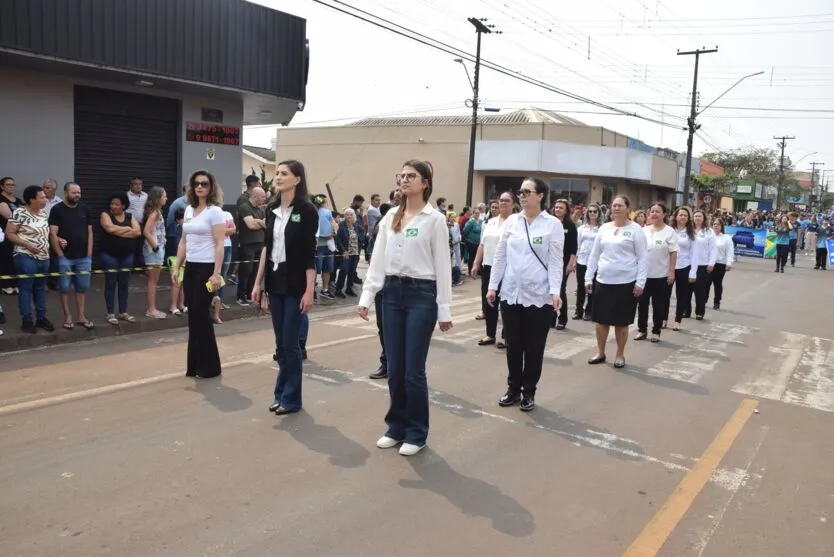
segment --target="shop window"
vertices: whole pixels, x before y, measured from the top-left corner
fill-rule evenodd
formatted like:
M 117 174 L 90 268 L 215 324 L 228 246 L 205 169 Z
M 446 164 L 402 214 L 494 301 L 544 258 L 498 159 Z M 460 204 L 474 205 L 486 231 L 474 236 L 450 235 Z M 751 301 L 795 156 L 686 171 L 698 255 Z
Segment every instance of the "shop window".
M 572 179 L 554 178 L 550 180 L 550 201 L 551 205 L 556 199 L 568 199 L 572 205 L 579 204 L 585 206 L 589 203 L 589 196 L 590 180 L 586 179 Z
M 602 193 L 602 204 L 603 204 L 609 207 L 616 193 L 617 189 L 616 183 L 604 183 Z

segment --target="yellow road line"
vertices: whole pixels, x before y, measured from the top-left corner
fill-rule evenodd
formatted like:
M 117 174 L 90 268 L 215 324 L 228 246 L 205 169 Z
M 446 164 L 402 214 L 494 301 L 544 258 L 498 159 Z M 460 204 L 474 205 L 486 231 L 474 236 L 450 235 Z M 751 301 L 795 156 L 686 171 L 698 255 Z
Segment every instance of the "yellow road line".
M 658 553 L 672 532 L 686 513 L 697 496 L 703 489 L 733 444 L 758 405 L 758 401 L 751 399 L 744 399 L 733 414 L 709 445 L 693 468 L 687 473 L 661 508 L 645 526 L 640 534 L 622 555 L 622 557 L 653 557 Z

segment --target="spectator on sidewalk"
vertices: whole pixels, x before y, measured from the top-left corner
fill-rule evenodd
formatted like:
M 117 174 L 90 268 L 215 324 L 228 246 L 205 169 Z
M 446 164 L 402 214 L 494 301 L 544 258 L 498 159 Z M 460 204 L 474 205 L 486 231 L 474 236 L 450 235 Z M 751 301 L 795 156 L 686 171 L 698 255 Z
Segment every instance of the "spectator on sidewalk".
M 128 210 L 138 222 L 141 228 L 143 224 L 143 220 L 145 208 L 148 198 L 148 194 L 143 191 L 143 182 L 141 178 L 136 177 L 131 180 L 130 184 L 130 188 L 127 193 L 129 201 L 129 206 Z M 137 267 L 144 267 L 143 251 L 144 247 L 144 238 L 140 236 L 136 241 L 134 249 L 134 265 Z
M 54 326 L 46 317 L 46 278 L 32 275 L 49 272 L 49 248 L 50 226 L 44 210 L 46 199 L 41 186 L 32 185 L 27 187 L 23 193 L 24 206 L 15 208 L 6 227 L 5 234 L 7 241 L 14 245 L 14 261 L 16 273 L 26 276 L 18 280 L 19 295 L 18 301 L 22 324 L 21 331 L 34 334 L 40 328 L 50 332 L 54 331 Z M 33 300 L 35 307 L 35 320 L 32 314 Z
M 126 210 L 129 205 L 126 193 L 121 192 L 110 195 L 109 210 L 101 213 L 100 220 L 102 231 L 99 248 L 99 259 L 105 272 L 105 285 L 106 321 L 112 325 L 118 325 L 120 320 L 133 323 L 136 319 L 128 313 L 128 302 L 130 270 L 134 264 L 134 246 L 137 238 L 141 237 L 141 231 L 137 221 Z M 118 316 L 115 311 L 115 300 L 118 288 Z
M 343 299 L 345 295 L 353 297 L 357 295 L 353 290 L 359 258 L 359 254 L 365 245 L 365 232 L 360 223 L 354 210 L 349 208 L 345 210 L 345 218 L 339 225 L 336 241 L 337 249 L 341 254 L 341 270 L 337 281 L 335 295 Z
M 224 256 L 221 276 L 226 282 L 232 258 L 232 238 L 236 233 L 235 218 L 230 212 L 223 210 L 225 221 Z M 225 284 L 217 292 L 212 301 L 212 306 L 214 310 L 214 322 L 219 325 L 223 323 L 220 317 L 220 310 L 230 308 L 223 302 L 225 291 Z
M 313 203 L 317 209 L 319 218 L 316 257 L 317 274 L 321 275 L 322 288 L 318 295 L 323 299 L 328 300 L 336 299 L 329 289 L 331 276 L 334 271 L 333 253 L 335 249 L 335 236 L 337 225 L 330 210 L 326 208 L 327 197 L 322 194 L 313 195 Z
M 58 257 L 60 299 L 64 318 L 63 328 L 72 329 L 76 323 L 89 330 L 93 328 L 93 323 L 85 316 L 85 297 L 91 283 L 93 240 L 93 216 L 86 204 L 81 201 L 81 188 L 77 183 L 69 182 L 64 185 L 64 201 L 52 208 L 48 219 L 52 249 Z M 73 321 L 70 305 L 70 294 L 74 289 L 77 321 Z
M 366 262 L 370 262 L 373 249 L 374 234 L 372 234 L 375 229 L 376 225 L 382 217 L 380 209 L 381 201 L 380 195 L 375 193 L 371 195 L 370 204 L 366 212 L 366 218 L 365 229 L 368 240 L 365 252 L 365 258 Z
M 188 311 L 184 301 L 184 293 L 181 284 L 175 280 L 171 280 L 171 293 L 169 309 L 170 314 L 176 316 L 180 316 Z M 182 234 L 182 229 L 184 218 L 185 208 L 178 209 L 174 214 L 174 221 L 176 225 L 176 234 L 177 244 L 179 244 Z M 168 259 L 168 266 L 172 271 L 176 263 L 176 254 Z
M 245 225 L 238 217 L 238 210 L 245 200 L 249 199 L 252 190 L 256 187 L 263 187 L 260 178 L 255 173 L 246 176 L 244 190 L 238 197 L 235 203 L 235 210 L 232 212 L 235 217 L 235 226 L 238 233 L 232 237 L 232 256 L 234 263 L 231 264 L 228 274 L 231 278 L 229 283 L 237 285 L 239 283 L 238 279 L 239 265 L 238 261 L 242 259 L 240 252 L 239 231 L 243 229 Z M 247 292 L 248 297 L 251 291 Z
M 159 279 L 164 261 L 164 250 L 166 239 L 166 231 L 162 209 L 167 202 L 167 194 L 162 187 L 156 186 L 150 189 L 144 211 L 142 229 L 144 242 L 143 255 L 144 262 L 147 267 L 147 304 L 146 317 L 157 319 L 165 319 L 168 315 L 156 308 L 156 299 Z
M 187 205 L 186 197 L 186 193 L 188 185 L 184 184 L 182 187 L 182 195 L 173 201 L 169 207 L 166 220 L 166 249 L 165 253 L 166 261 L 171 257 L 176 257 L 177 249 L 181 233 L 181 224 L 177 223 L 176 215 L 178 211 L 184 212 Z
M 249 195 L 243 200 L 237 209 L 237 217 L 241 225 L 238 231 L 238 240 L 240 248 L 238 252 L 240 261 L 238 275 L 237 302 L 240 306 L 250 306 L 250 296 L 254 285 L 256 265 L 255 261 L 259 256 L 264 244 L 264 232 L 266 225 L 264 206 L 266 202 L 266 192 L 261 188 L 256 186 L 249 191 Z
M 48 219 L 53 207 L 60 204 L 63 200 L 60 196 L 56 195 L 57 187 L 57 182 L 51 178 L 43 182 L 42 187 L 46 197 L 46 202 L 45 211 Z M 50 249 L 50 267 L 49 271 L 50 275 L 47 280 L 47 287 L 51 290 L 58 290 L 58 258 L 54 252 Z
M 3 177 L 0 181 L 0 227 L 5 229 L 15 209 L 23 206 L 24 202 L 15 196 L 15 190 L 16 186 L 14 178 L 8 177 Z M 7 240 L 6 242 L 0 245 L 0 275 L 16 275 L 16 270 L 13 254 L 15 247 L 13 243 Z M 5 279 L 0 281 L 0 291 L 6 295 L 14 295 L 18 293 L 18 279 Z

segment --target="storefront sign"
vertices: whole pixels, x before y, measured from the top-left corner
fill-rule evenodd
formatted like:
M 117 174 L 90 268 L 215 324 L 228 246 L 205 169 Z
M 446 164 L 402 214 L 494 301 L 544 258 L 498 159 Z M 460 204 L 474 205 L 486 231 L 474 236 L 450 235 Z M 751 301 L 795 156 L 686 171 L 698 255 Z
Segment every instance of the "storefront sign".
M 240 128 L 195 122 L 186 122 L 186 141 L 192 142 L 216 144 L 234 146 L 240 145 Z

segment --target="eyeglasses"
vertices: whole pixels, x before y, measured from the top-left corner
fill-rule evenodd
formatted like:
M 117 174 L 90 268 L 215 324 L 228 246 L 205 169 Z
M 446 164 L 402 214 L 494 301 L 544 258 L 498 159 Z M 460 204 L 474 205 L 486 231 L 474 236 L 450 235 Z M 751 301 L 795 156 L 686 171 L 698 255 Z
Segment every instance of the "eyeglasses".
M 194 186 L 195 190 L 197 188 L 209 188 L 210 186 L 210 182 L 208 181 L 195 181 Z
M 596 210 L 587 210 L 588 214 L 598 214 L 598 211 Z
M 398 183 L 403 182 L 409 182 L 417 179 L 418 175 L 417 173 L 404 173 L 400 174 L 396 174 L 395 177 L 398 181 Z
M 519 197 L 526 197 L 533 194 L 538 193 L 534 190 L 532 190 L 523 188 L 519 190 Z

